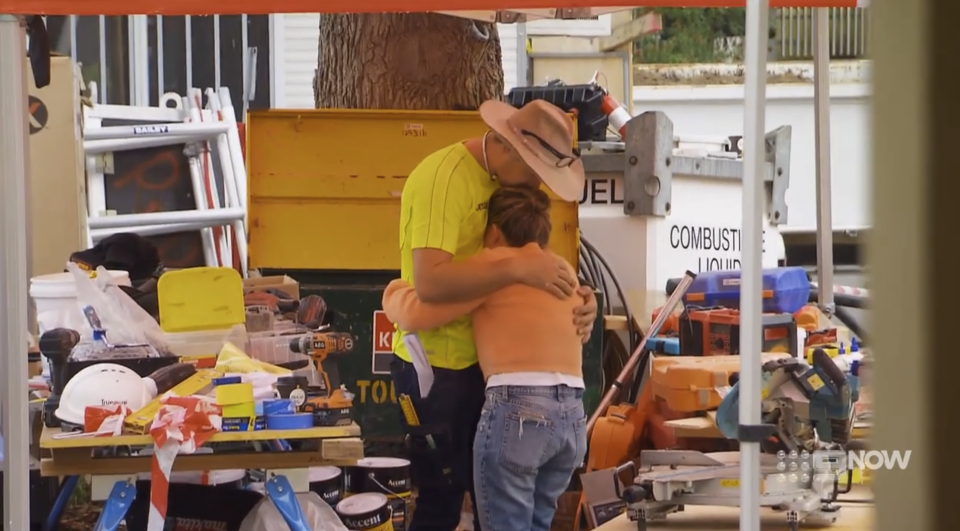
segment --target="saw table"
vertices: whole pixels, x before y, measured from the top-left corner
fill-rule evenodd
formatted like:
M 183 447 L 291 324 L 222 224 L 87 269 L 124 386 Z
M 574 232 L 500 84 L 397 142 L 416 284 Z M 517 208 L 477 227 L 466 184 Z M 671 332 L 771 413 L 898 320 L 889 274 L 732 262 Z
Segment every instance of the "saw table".
M 688 506 L 683 512 L 671 514 L 667 519 L 648 522 L 648 530 L 715 531 L 739 529 L 739 509 L 728 507 Z M 839 520 L 833 525 L 826 527 L 811 527 L 807 529 L 821 529 L 827 531 L 861 531 L 874 528 L 874 505 L 862 502 L 873 498 L 868 488 L 858 485 L 840 499 L 838 504 L 842 507 Z M 782 512 L 778 513 L 771 510 L 765 510 L 761 512 L 762 531 L 787 531 L 787 526 Z M 636 531 L 636 523 L 629 521 L 624 514 L 599 527 L 595 531 Z

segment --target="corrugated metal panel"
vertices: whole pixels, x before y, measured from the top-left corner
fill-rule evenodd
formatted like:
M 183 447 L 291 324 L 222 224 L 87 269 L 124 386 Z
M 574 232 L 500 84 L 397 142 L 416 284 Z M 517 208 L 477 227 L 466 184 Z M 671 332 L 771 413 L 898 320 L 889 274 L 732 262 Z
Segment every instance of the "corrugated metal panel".
M 866 57 L 870 50 L 870 25 L 869 20 L 870 12 L 868 8 L 830 8 L 829 13 L 830 58 L 859 58 Z M 815 37 L 813 30 L 813 19 L 815 11 L 813 8 L 782 8 L 779 17 L 780 59 L 808 59 L 812 57 Z
M 284 44 L 282 57 L 280 59 L 284 79 L 282 108 L 314 108 L 313 79 L 318 57 L 319 24 L 320 14 L 285 14 L 283 18 Z
M 517 61 L 518 55 L 517 30 L 516 24 L 498 24 L 498 31 L 500 36 L 501 44 L 502 63 L 504 71 L 504 88 L 505 92 L 518 85 L 517 73 L 518 69 Z

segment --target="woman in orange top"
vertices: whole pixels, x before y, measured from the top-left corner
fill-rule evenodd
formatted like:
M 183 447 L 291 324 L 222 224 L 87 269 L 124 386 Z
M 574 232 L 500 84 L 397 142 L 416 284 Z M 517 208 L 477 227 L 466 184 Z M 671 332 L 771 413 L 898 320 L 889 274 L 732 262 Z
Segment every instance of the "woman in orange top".
M 561 300 L 545 291 L 519 284 L 510 286 L 481 299 L 455 304 L 427 304 L 419 300 L 413 287 L 401 280 L 392 281 L 385 291 L 382 305 L 390 320 L 407 331 L 430 330 L 468 314 L 472 316 L 478 359 L 487 381 L 486 399 L 474 444 L 474 478 L 479 517 L 483 531 L 549 531 L 559 496 L 566 490 L 574 470 L 582 463 L 586 452 L 586 420 L 582 399 L 583 390 L 581 338 L 569 315 L 581 302 L 577 296 Z M 493 193 L 488 206 L 488 226 L 483 251 L 468 260 L 493 262 L 545 247 L 550 236 L 549 197 L 541 190 L 501 188 Z

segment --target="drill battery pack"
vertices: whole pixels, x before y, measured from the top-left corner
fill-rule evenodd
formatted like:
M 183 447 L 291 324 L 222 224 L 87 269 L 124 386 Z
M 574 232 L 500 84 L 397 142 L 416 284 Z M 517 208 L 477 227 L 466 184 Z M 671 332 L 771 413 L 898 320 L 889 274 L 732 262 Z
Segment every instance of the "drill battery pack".
M 684 356 L 701 356 L 740 355 L 739 341 L 740 311 L 723 308 L 712 308 L 700 309 L 688 308 L 679 317 L 680 341 L 680 353 Z M 762 319 L 762 352 L 789 353 L 796 356 L 798 352 L 797 326 L 792 314 L 763 314 Z

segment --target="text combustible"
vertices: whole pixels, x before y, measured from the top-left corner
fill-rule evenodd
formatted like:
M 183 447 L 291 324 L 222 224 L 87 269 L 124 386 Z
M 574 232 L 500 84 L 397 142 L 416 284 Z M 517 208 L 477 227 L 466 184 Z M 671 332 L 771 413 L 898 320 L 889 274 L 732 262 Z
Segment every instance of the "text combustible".
M 682 225 L 672 225 L 669 230 L 669 242 L 672 249 L 704 252 L 697 256 L 697 272 L 710 271 L 733 270 L 742 268 L 739 256 L 711 256 L 706 253 L 741 253 L 741 229 L 737 228 Z

